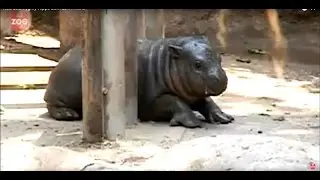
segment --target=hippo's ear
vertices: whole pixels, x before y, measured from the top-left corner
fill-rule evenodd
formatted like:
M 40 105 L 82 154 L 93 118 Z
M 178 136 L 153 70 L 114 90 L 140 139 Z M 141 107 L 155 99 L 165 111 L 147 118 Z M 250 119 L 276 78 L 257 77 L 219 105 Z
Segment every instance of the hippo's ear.
M 176 59 L 177 58 L 181 55 L 182 47 L 174 45 L 169 45 L 168 48 L 169 52 L 172 57 Z
M 201 38 L 203 40 L 207 43 L 209 44 L 210 42 L 208 38 L 207 37 L 207 36 L 202 35 Z

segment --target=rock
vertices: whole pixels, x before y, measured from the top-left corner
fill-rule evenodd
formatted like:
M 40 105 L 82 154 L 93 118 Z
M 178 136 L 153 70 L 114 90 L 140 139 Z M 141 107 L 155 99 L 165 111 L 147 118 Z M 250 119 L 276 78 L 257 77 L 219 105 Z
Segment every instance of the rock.
M 270 114 L 264 113 L 260 113 L 257 115 L 263 116 L 270 117 Z
M 251 60 L 249 59 L 239 57 L 237 58 L 236 59 L 237 62 L 246 63 L 251 63 Z
M 267 136 L 261 135 L 220 135 L 212 137 L 203 137 L 180 143 L 167 150 L 156 154 L 142 165 L 134 167 L 129 167 L 124 165 L 108 163 L 101 160 L 96 160 L 90 157 L 80 153 L 60 147 L 40 147 L 32 145 L 29 143 L 5 143 L 1 145 L 1 170 L 8 171 L 26 171 L 30 170 L 35 171 L 43 171 L 47 170 L 54 171 L 128 171 L 145 170 L 192 171 L 200 171 L 225 170 L 229 171 L 236 170 L 243 170 L 247 171 L 252 170 L 309 170 L 309 163 L 317 165 L 315 170 L 319 170 L 319 145 L 313 145 L 309 143 L 295 141 L 277 137 Z
M 273 120 L 276 121 L 285 121 L 285 117 L 284 116 L 280 116 L 278 117 L 274 117 Z
M 246 171 L 255 170 L 308 170 L 308 164 L 312 162 L 319 165 L 319 146 L 314 146 L 309 143 L 305 143 L 278 137 L 271 137 L 260 135 L 221 135 L 214 137 L 204 137 L 180 143 L 174 146 L 170 149 L 146 161 L 141 168 L 148 170 L 174 170 L 178 171 L 217 170 L 248 170 Z
M 250 48 L 252 49 L 248 49 L 248 52 L 252 54 L 255 54 L 264 55 L 269 53 L 265 51 L 264 50 L 255 48 Z
M 39 147 L 32 145 L 28 143 L 15 143 L 5 144 L 1 146 L 1 170 L 8 171 L 62 171 L 76 171 L 80 170 L 88 164 L 94 160 L 77 152 L 60 147 Z
M 6 143 L 1 145 L 1 170 L 4 171 L 118 171 L 139 170 L 138 168 L 121 165 L 114 164 L 110 163 L 100 160 L 96 160 L 84 154 L 60 147 L 41 147 L 35 146 L 29 143 L 15 142 L 10 143 Z

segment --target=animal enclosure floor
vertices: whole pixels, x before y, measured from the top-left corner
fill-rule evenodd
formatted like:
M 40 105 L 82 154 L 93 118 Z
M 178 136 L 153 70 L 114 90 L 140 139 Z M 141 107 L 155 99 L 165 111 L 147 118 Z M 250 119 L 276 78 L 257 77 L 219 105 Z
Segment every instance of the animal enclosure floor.
M 255 162 L 253 157 L 260 159 L 265 163 L 274 163 L 273 170 L 284 166 L 280 163 L 287 158 L 290 162 L 302 164 L 302 170 L 309 170 L 308 163 L 315 163 L 319 171 L 319 126 L 319 90 L 320 86 L 319 51 L 319 35 L 316 30 L 311 32 L 309 23 L 302 20 L 297 23 L 284 22 L 283 27 L 288 27 L 286 31 L 286 37 L 291 48 L 290 60 L 285 70 L 285 81 L 275 79 L 271 63 L 262 55 L 253 55 L 248 57 L 252 63 L 243 63 L 235 61 L 238 57 L 230 54 L 223 56 L 223 65 L 228 74 L 229 80 L 228 90 L 222 95 L 213 98 L 222 109 L 235 117 L 234 123 L 226 125 L 205 124 L 205 128 L 189 129 L 181 127 L 170 127 L 164 123 L 143 123 L 127 128 L 125 140 L 119 140 L 115 142 L 105 141 L 99 144 L 89 145 L 81 142 L 81 122 L 66 122 L 53 120 L 44 115 L 46 111 L 43 100 L 44 90 L 27 90 L 1 91 L 1 103 L 6 109 L 1 115 L 1 170 L 80 170 L 94 160 L 99 160 L 113 165 L 120 169 L 124 167 L 137 167 L 148 166 L 147 162 L 167 151 L 175 153 L 171 159 L 161 158 L 163 162 L 156 160 L 158 166 L 185 163 L 185 159 L 191 158 L 190 162 L 201 161 L 200 155 L 214 155 L 212 162 L 222 165 L 214 170 L 230 170 L 229 165 L 223 166 L 228 161 L 233 163 L 242 162 L 247 166 Z M 258 48 L 265 49 L 270 41 L 261 31 L 266 24 L 264 19 L 260 19 L 255 16 L 245 17 L 235 14 L 235 19 L 229 19 L 227 40 L 229 45 L 228 53 L 240 55 L 247 54 L 247 48 Z M 187 11 L 178 16 L 189 20 L 183 25 L 177 24 L 166 29 L 168 35 L 182 34 L 177 29 L 190 29 L 191 34 L 192 26 L 213 24 L 209 19 L 193 18 L 194 14 Z M 25 43 L 45 47 L 59 47 L 59 42 L 50 38 L 38 37 L 27 35 L 19 35 L 15 40 Z M 225 137 L 224 141 L 213 149 L 207 149 L 206 145 L 213 142 L 209 140 L 193 146 L 187 144 L 182 151 L 173 151 L 177 145 L 196 140 L 202 137 L 216 137 L 215 142 Z M 25 55 L 1 54 L 0 65 L 9 64 L 17 61 L 11 59 L 38 59 L 37 55 Z M 314 161 L 303 162 L 302 157 L 314 156 Z M 4 76 L 1 71 L 1 82 L 8 81 L 10 75 Z M 285 143 L 292 153 L 290 157 L 283 146 Z M 244 156 L 248 149 L 253 149 L 251 156 Z M 177 21 L 176 16 L 168 16 L 170 20 Z M 303 144 L 295 149 L 295 141 Z M 313 147 L 314 151 L 304 150 L 308 147 Z M 47 77 L 39 77 L 40 82 Z M 216 32 L 212 31 L 211 35 L 215 36 Z M 314 65 L 306 65 L 310 61 Z M 314 25 L 319 28 L 315 20 Z M 46 62 L 41 58 L 41 63 Z M 255 169 L 248 166 L 249 170 Z M 194 147 L 202 148 L 195 150 Z M 239 160 L 238 156 L 244 158 Z M 278 137 L 283 139 L 278 141 Z
M 235 122 L 227 125 L 221 125 L 205 124 L 205 128 L 193 129 L 188 129 L 181 127 L 170 127 L 166 124 L 155 123 L 151 122 L 138 124 L 127 128 L 125 140 L 113 142 L 106 141 L 100 144 L 90 145 L 81 142 L 81 122 L 70 122 L 56 121 L 46 117 L 46 108 L 25 108 L 15 109 L 8 107 L 1 116 L 1 169 L 24 169 L 28 165 L 22 165 L 30 162 L 22 159 L 32 156 L 28 152 L 27 144 L 35 148 L 50 147 L 60 147 L 78 152 L 84 157 L 88 157 L 121 166 L 138 167 L 142 165 L 149 159 L 179 143 L 200 137 L 226 135 L 235 135 L 239 137 L 250 135 L 274 137 L 282 137 L 286 139 L 309 143 L 319 148 L 319 93 L 310 93 L 308 87 L 317 85 L 313 83 L 319 81 L 319 76 L 313 76 L 318 70 L 316 66 L 301 65 L 290 63 L 287 70 L 287 81 L 271 78 L 273 72 L 270 63 L 265 61 L 254 60 L 249 64 L 237 62 L 233 56 L 223 56 L 223 62 L 229 78 L 229 86 L 227 91 L 221 96 L 213 98 L 224 111 L 235 116 Z M 55 159 L 58 155 L 51 156 L 49 152 L 45 157 Z M 18 161 L 21 167 L 14 166 Z M 295 80 L 298 75 L 300 80 Z M 43 92 L 37 95 L 43 96 Z

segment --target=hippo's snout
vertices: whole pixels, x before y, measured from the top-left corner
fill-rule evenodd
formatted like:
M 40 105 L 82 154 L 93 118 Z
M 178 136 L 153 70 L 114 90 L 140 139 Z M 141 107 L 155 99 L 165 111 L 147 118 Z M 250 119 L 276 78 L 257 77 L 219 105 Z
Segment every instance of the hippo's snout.
M 207 79 L 205 83 L 206 85 L 206 95 L 209 96 L 217 96 L 223 93 L 227 88 L 228 82 L 228 78 L 225 71 L 221 68 L 213 68 L 209 70 L 209 71 Z

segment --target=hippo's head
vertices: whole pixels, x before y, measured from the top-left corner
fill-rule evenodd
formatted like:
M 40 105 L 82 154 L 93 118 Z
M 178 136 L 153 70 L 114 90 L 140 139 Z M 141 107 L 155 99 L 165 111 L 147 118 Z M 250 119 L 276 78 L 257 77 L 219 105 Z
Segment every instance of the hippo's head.
M 225 91 L 228 83 L 228 79 L 225 72 L 222 68 L 221 63 L 221 58 L 219 53 L 212 48 L 207 38 L 203 36 L 191 36 L 189 37 L 184 37 L 170 44 L 170 42 L 168 48 L 171 59 L 173 59 L 176 65 L 177 74 L 183 82 L 180 82 L 187 94 L 191 94 L 197 96 L 215 96 L 219 95 Z

